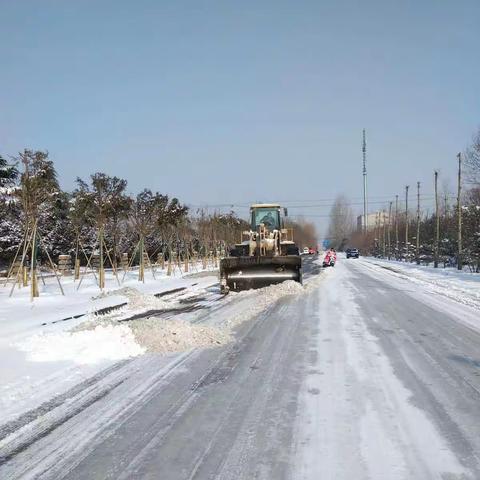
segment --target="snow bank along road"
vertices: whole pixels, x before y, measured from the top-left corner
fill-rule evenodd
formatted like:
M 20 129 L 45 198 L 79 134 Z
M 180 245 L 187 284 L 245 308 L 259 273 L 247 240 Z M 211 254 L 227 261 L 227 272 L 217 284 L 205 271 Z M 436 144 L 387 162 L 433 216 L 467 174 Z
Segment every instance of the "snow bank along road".
M 0 478 L 91 479 L 353 479 L 480 479 L 480 339 L 478 310 L 437 295 L 366 260 L 340 260 L 335 268 L 321 273 L 312 258 L 306 259 L 307 285 L 301 292 L 282 297 L 250 321 L 237 324 L 234 341 L 218 347 L 168 355 L 148 354 L 115 365 L 74 390 L 45 411 L 36 411 L 30 421 L 0 434 Z M 260 293 L 231 301 L 243 301 L 245 310 L 258 301 Z M 219 320 L 226 311 L 220 307 L 208 315 Z

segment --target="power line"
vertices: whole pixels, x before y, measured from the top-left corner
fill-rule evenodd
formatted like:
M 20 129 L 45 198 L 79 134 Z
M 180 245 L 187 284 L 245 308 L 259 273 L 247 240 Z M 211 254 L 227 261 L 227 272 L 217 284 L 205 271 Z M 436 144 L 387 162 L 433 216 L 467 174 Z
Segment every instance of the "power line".
M 210 204 L 198 205 L 186 204 L 190 208 L 206 209 L 213 208 L 227 208 L 236 209 L 240 208 L 245 209 L 249 209 L 251 205 L 227 204 Z M 282 206 L 286 206 L 290 209 L 301 209 L 330 208 L 336 205 L 335 203 L 330 203 L 299 205 L 289 205 L 284 202 L 279 202 Z M 369 204 L 382 205 L 387 205 L 392 197 L 390 196 L 385 198 L 385 200 L 369 201 Z M 424 194 L 426 195 L 421 195 L 421 199 L 425 202 L 430 200 L 434 201 L 435 197 L 434 195 Z M 341 205 L 348 206 L 359 206 L 363 205 L 363 202 L 348 202 Z M 456 196 L 452 194 L 453 195 L 447 195 L 447 197 L 452 199 L 456 199 Z
M 334 205 L 334 203 L 322 203 L 325 202 L 335 202 L 336 198 L 330 198 L 311 200 L 280 200 L 273 202 L 289 208 L 297 208 L 330 207 Z M 216 204 L 195 204 L 185 203 L 190 208 L 250 208 L 250 204 L 235 202 L 230 203 Z M 388 204 L 389 200 L 396 197 L 394 195 L 380 195 L 376 196 L 369 196 L 369 199 L 378 199 L 373 202 L 369 201 L 369 203 L 374 203 L 379 204 L 383 203 Z M 435 194 L 433 193 L 421 194 L 421 199 L 435 199 Z M 344 205 L 362 205 L 364 201 L 359 201 L 357 202 L 348 202 Z M 362 197 L 351 197 L 352 200 L 363 200 Z M 448 195 L 449 198 L 457 198 L 453 193 Z M 291 205 L 295 203 L 306 203 L 306 205 Z

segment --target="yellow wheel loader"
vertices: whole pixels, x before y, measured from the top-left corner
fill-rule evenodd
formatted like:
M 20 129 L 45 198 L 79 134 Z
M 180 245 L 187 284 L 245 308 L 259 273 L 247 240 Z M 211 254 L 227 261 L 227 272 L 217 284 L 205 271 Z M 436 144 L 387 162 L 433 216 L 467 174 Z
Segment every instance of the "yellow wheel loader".
M 250 207 L 251 227 L 250 231 L 242 232 L 245 239 L 231 250 L 229 256 L 220 261 L 220 283 L 222 292 L 226 293 L 230 290 L 236 291 L 257 288 L 290 280 L 302 283 L 302 265 L 298 247 L 293 240 L 293 229 L 284 228 L 283 218 L 281 214 L 282 207 L 277 204 L 255 204 Z

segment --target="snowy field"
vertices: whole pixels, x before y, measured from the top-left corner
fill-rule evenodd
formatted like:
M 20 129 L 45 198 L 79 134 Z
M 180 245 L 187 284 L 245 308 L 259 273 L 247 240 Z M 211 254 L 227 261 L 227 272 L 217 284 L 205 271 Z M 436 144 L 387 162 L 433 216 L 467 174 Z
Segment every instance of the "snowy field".
M 62 295 L 54 278 L 45 278 L 45 284 L 39 281 L 40 297 L 31 302 L 28 287 L 18 289 L 9 297 L 11 286 L 0 285 L 0 425 L 96 374 L 116 362 L 145 353 L 146 347 L 139 345 L 128 325 L 98 324 L 93 328 L 75 331 L 80 325 L 95 321 L 99 318 L 93 313 L 99 310 L 126 303 L 119 313 L 128 316 L 133 311 L 140 313 L 153 307 L 162 308 L 166 303 L 153 295 L 183 289 L 194 295 L 217 283 L 217 271 L 202 271 L 199 267 L 195 273 L 183 274 L 177 269 L 171 277 L 158 270 L 153 279 L 151 271 L 145 273 L 145 283 L 139 282 L 135 271 L 128 273 L 120 288 L 114 276 L 107 273 L 106 289 L 101 293 L 92 275 L 86 276 L 78 289 L 78 281 L 74 283 L 72 277 L 62 277 L 62 284 L 66 295 Z

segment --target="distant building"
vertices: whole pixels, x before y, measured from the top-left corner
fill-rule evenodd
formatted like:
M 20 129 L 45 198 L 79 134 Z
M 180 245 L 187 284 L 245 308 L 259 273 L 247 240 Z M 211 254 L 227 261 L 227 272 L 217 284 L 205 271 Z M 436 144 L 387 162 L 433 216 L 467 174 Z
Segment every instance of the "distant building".
M 389 220 L 389 216 L 387 212 L 378 211 L 380 212 L 369 213 L 367 216 L 367 227 L 369 231 L 374 230 L 379 223 L 382 227 L 384 222 L 388 225 Z M 364 215 L 359 215 L 357 218 L 357 230 L 362 232 L 364 221 Z

